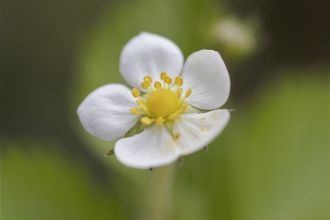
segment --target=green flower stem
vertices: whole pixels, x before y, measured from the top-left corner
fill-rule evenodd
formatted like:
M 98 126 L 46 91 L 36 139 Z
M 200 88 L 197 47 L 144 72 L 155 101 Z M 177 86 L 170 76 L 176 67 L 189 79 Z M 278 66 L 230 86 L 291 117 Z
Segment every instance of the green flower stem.
M 176 164 L 171 164 L 166 166 L 156 168 L 151 172 L 152 178 L 151 176 L 151 181 L 149 194 L 148 207 L 147 219 L 154 220 L 154 219 L 161 220 L 165 220 L 172 219 L 172 206 L 174 174 Z

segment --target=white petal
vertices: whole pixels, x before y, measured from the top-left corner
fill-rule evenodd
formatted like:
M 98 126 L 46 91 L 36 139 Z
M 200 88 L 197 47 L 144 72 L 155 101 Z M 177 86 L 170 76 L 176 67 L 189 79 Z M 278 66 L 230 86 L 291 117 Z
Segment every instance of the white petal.
M 131 128 L 136 124 L 139 119 L 138 116 L 131 114 L 130 108 L 136 106 L 135 99 L 131 94 L 131 92 L 126 86 L 118 84 L 110 84 L 101 87 L 95 90 L 85 98 L 78 108 L 77 112 L 81 122 L 86 131 L 87 131 L 94 136 L 102 139 L 110 141 L 122 136 Z
M 153 78 L 153 81 L 160 80 L 160 76 L 161 72 L 166 72 L 170 76 L 174 78 L 175 76 L 179 75 L 182 69 L 183 61 L 183 56 L 181 51 L 178 46 L 168 39 L 158 35 L 144 32 L 132 38 L 124 47 L 121 53 L 120 60 L 120 71 L 125 79 L 130 85 L 139 89 L 142 89 L 140 85 L 142 81 L 144 76 L 148 74 Z
M 178 148 L 170 134 L 164 126 L 153 125 L 146 128 L 143 132 L 132 137 L 122 139 L 118 141 L 115 146 L 115 154 L 118 160 L 124 164 L 131 167 L 138 168 L 148 168 L 152 167 L 161 166 L 172 162 L 178 158 Z
M 198 113 L 184 114 L 180 115 L 178 119 L 174 121 L 174 126 L 172 131 L 173 137 L 180 149 L 180 155 L 186 155 L 205 147 L 218 136 L 225 127 L 229 121 L 230 115 L 229 111 L 224 109 L 219 109 L 221 110 L 216 110 L 205 113 L 197 114 Z
M 192 54 L 188 57 L 186 62 L 184 66 L 182 76 L 184 80 L 183 88 L 185 92 L 190 88 L 192 89 L 192 93 L 186 100 L 186 102 L 198 108 L 205 109 L 209 110 L 218 108 L 222 106 L 227 100 L 229 95 L 230 89 L 230 80 L 228 72 L 224 63 L 219 53 L 211 50 L 202 50 Z

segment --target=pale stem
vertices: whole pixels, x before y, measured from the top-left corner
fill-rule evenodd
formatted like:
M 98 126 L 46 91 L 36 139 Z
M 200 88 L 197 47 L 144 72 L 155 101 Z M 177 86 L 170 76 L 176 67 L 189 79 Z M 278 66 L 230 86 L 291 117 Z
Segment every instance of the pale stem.
M 173 188 L 175 164 L 171 164 L 166 166 L 158 167 L 151 171 L 151 178 L 149 195 L 147 211 L 147 220 L 167 220 L 172 219 L 173 195 Z

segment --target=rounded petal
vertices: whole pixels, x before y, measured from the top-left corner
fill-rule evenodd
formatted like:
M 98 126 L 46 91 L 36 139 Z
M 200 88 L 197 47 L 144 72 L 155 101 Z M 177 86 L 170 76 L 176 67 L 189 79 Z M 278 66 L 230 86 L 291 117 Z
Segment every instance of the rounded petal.
M 230 115 L 229 111 L 224 109 L 219 109 L 221 110 L 216 110 L 205 113 L 198 114 L 196 113 L 187 114 L 183 114 L 174 122 L 174 126 L 172 132 L 174 138 L 180 150 L 180 155 L 184 155 L 189 154 L 198 150 L 206 146 L 218 136 L 225 127 L 229 121 Z
M 78 108 L 77 112 L 84 129 L 94 136 L 108 141 L 113 140 L 124 135 L 124 134 L 138 122 L 139 116 L 134 115 L 130 112 L 130 108 L 136 106 L 135 100 L 131 94 L 131 92 L 126 86 L 119 84 L 110 84 L 98 88 L 88 95 Z
M 115 154 L 118 160 L 122 163 L 130 167 L 139 168 L 148 168 L 153 167 L 160 166 L 171 163 L 177 159 L 179 155 L 177 146 L 174 141 L 170 134 L 164 126 L 159 126 L 155 124 L 151 126 L 146 128 L 143 132 L 132 137 L 122 139 L 117 142 L 115 146 Z
M 221 57 L 218 52 L 210 50 L 202 50 L 192 54 L 188 57 L 186 62 L 184 66 L 182 76 L 184 80 L 183 88 L 185 92 L 190 88 L 192 89 L 192 93 L 186 100 L 186 102 L 193 106 L 201 109 L 205 109 L 209 110 L 218 108 L 222 106 L 227 100 L 229 95 L 230 89 L 230 80 L 228 72 L 224 63 Z
M 124 47 L 121 53 L 120 58 L 120 71 L 127 82 L 132 86 L 142 90 L 141 85 L 140 85 L 145 75 L 150 75 L 154 81 L 160 80 L 160 76 L 161 72 L 166 72 L 170 76 L 174 78 L 175 76 L 179 75 L 182 69 L 183 61 L 183 56 L 181 51 L 178 46 L 168 39 L 158 35 L 144 32 L 132 38 Z

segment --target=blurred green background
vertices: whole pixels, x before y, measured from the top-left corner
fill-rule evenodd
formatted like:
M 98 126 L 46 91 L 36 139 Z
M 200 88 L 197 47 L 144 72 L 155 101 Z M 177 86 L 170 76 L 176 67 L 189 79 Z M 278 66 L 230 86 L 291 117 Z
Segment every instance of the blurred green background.
M 195 51 L 202 49 L 211 49 L 219 51 L 227 65 L 232 83 L 230 98 L 224 107 L 236 109 L 226 129 L 209 147 L 207 152 L 201 151 L 185 157 L 183 168 L 174 163 L 175 177 L 170 188 L 172 192 L 171 213 L 160 213 L 170 219 L 279 220 L 324 220 L 329 219 L 329 1 L 270 0 L 266 1 L 216 0 L 111 0 L 32 1 L 3 1 L 1 9 L 1 215 L 2 220 L 87 219 L 152 219 L 149 212 L 154 194 L 163 192 L 150 191 L 152 183 L 160 172 L 161 168 L 156 168 L 152 171 L 128 168 L 118 162 L 115 157 L 104 158 L 104 153 L 113 147 L 114 142 L 106 142 L 96 139 L 83 130 L 75 111 L 80 102 L 93 90 L 102 85 L 115 82 L 124 83 L 118 69 L 120 51 L 128 40 L 142 31 L 153 32 L 173 40 L 182 50 L 185 58 Z

